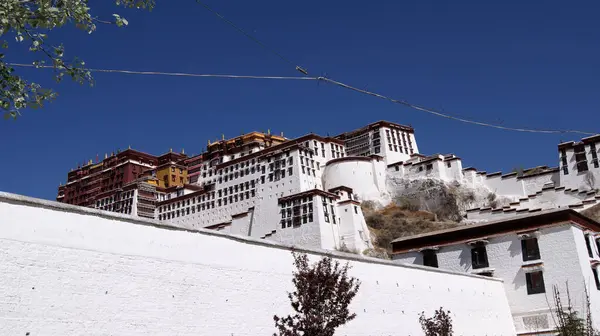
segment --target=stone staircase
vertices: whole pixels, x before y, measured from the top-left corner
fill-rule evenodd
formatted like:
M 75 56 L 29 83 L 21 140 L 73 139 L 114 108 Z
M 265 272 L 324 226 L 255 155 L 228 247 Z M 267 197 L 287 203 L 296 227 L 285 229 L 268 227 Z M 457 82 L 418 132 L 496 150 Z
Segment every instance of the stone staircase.
M 562 187 L 555 187 L 551 185 L 547 185 L 537 192 L 526 197 L 519 198 L 519 200 L 498 208 L 484 207 L 473 208 L 466 211 L 466 219 L 476 221 L 495 220 L 517 215 L 532 213 L 544 210 L 559 208 L 570 208 L 577 211 L 581 211 L 600 203 L 600 193 L 595 190 L 581 190 Z

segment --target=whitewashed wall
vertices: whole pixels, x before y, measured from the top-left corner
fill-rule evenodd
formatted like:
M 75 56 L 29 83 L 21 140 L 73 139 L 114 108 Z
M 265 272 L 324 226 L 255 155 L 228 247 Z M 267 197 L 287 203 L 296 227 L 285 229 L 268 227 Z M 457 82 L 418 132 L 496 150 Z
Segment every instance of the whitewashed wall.
M 553 172 L 537 175 L 529 176 L 525 176 L 520 179 L 523 181 L 526 195 L 530 195 L 540 191 L 545 185 L 550 184 L 556 187 L 560 187 L 559 176 L 559 172 Z
M 597 314 L 600 310 L 600 293 L 595 287 L 584 238 L 581 230 L 570 225 L 564 225 L 541 229 L 538 240 L 541 259 L 527 262 L 522 259 L 521 241 L 516 234 L 512 234 L 489 238 L 489 243 L 486 247 L 489 263 L 489 269 L 494 271 L 494 276 L 503 279 L 507 297 L 513 313 L 516 327 L 518 332 L 527 332 L 542 331 L 532 329 L 524 323 L 523 317 L 540 316 L 546 316 L 547 321 L 552 325 L 552 317 L 549 313 L 549 306 L 552 302 L 552 286 L 557 285 L 564 295 L 566 291 L 565 284 L 568 280 L 574 307 L 579 310 L 584 304 L 584 280 L 590 290 L 592 307 Z M 439 268 L 469 273 L 473 271 L 471 261 L 471 247 L 466 244 L 459 244 L 443 247 L 437 251 Z M 523 265 L 536 263 L 542 261 L 544 265 L 543 272 L 546 293 L 528 295 Z M 393 256 L 396 261 L 423 265 L 422 254 L 418 252 L 410 252 L 405 254 Z M 600 327 L 600 315 L 594 315 L 596 327 Z
M 346 186 L 352 188 L 354 193 L 362 200 L 379 199 L 382 195 L 387 193 L 385 185 L 386 175 L 386 166 L 384 161 L 375 161 L 377 160 L 365 161 L 363 157 L 355 160 L 348 156 L 345 160 L 327 164 L 323 173 L 323 184 L 325 191 L 340 186 Z
M 226 235 L 212 231 L 195 232 L 156 226 L 160 222 L 135 220 L 127 216 L 0 193 L 0 261 L 3 268 L 0 274 L 0 335 L 169 335 L 209 335 L 213 336 L 268 335 L 274 332 L 272 316 L 291 312 L 285 291 L 292 290 L 291 275 L 293 269 L 290 248 L 265 241 Z M 418 323 L 418 312 L 425 311 L 428 315 L 441 306 L 453 311 L 455 335 L 516 335 L 501 281 L 464 275 L 336 253 L 337 257 L 348 258 L 352 268 L 350 273 L 363 282 L 351 309 L 359 315 L 336 335 L 423 335 Z M 315 250 L 310 252 L 313 259 L 324 252 Z
M 503 177 L 499 174 L 492 176 L 486 176 L 483 182 L 486 187 L 498 195 L 507 196 L 518 196 L 522 197 L 525 196 L 525 189 L 522 181 L 518 179 L 516 174 L 507 177 Z

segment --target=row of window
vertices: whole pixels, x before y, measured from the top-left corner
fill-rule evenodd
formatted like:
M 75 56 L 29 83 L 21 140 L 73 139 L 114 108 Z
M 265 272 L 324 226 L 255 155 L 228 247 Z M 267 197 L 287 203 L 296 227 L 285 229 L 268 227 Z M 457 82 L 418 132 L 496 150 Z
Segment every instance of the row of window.
M 118 201 L 132 198 L 134 194 L 134 191 L 128 191 L 119 194 L 101 199 L 96 201 L 96 206 L 99 207 L 113 203 Z
M 310 197 L 298 198 L 293 200 L 289 200 L 286 202 L 281 204 L 281 219 L 280 223 L 282 229 L 293 226 L 297 226 L 311 222 L 313 222 L 313 196 L 308 196 Z
M 576 166 L 578 172 L 584 172 L 589 170 L 588 162 L 584 144 L 581 144 L 574 147 L 575 158 Z M 561 149 L 560 156 L 561 166 L 564 175 L 569 175 L 569 168 L 567 156 L 565 149 Z M 596 147 L 594 143 L 590 143 L 590 151 L 592 158 L 591 162 L 595 168 L 600 168 Z
M 471 249 L 471 265 L 473 269 L 481 269 L 490 267 L 487 253 L 486 244 L 482 242 L 476 242 Z M 541 257 L 537 238 L 521 239 L 521 248 L 523 261 L 539 260 Z M 528 294 L 536 294 L 545 292 L 544 280 L 542 271 L 525 272 L 527 287 Z M 438 267 L 438 261 L 436 251 L 429 249 L 423 251 L 423 265 L 431 267 Z M 485 272 L 480 275 L 492 276 L 492 272 Z

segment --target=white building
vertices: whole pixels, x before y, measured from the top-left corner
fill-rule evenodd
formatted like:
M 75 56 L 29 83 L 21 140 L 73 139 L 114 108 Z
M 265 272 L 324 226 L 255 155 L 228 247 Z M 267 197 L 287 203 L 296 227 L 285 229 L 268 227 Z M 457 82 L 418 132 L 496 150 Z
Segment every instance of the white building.
M 361 251 L 372 246 L 359 205 L 360 200 L 373 200 L 386 204 L 398 193 L 398 181 L 426 179 L 436 179 L 449 183 L 458 183 L 477 192 L 481 200 L 468 206 L 464 216 L 471 221 L 497 220 L 520 214 L 534 213 L 540 210 L 560 208 L 587 209 L 600 201 L 600 194 L 596 191 L 595 182 L 600 176 L 597 157 L 600 135 L 583 139 L 578 143 L 571 142 L 559 144 L 561 166 L 553 168 L 543 166 L 505 174 L 500 172 L 490 173 L 472 168 L 464 168 L 460 158 L 452 154 L 420 155 L 412 127 L 384 121 L 379 121 L 332 138 L 310 134 L 292 140 L 268 133 L 253 132 L 231 139 L 209 142 L 206 152 L 186 160 L 189 185 L 162 190 L 146 190 L 146 196 L 154 195 L 159 199 L 157 205 L 136 190 L 125 190 L 124 196 L 106 195 L 107 199 L 97 199 L 96 207 L 165 221 L 184 228 L 210 228 L 248 236 L 330 249 L 345 248 Z M 480 201 L 489 194 L 494 194 L 507 202 L 490 204 Z M 333 194 L 335 190 L 348 193 L 347 198 Z M 350 201 L 355 208 L 347 207 Z
M 600 224 L 571 209 L 539 212 L 535 215 L 517 216 L 505 220 L 467 226 L 410 237 L 397 239 L 392 242 L 393 257 L 395 261 L 500 278 L 504 280 L 504 287 L 511 309 L 516 329 L 519 335 L 541 335 L 553 330 L 555 326 L 551 311 L 553 304 L 553 286 L 557 286 L 564 296 L 566 292 L 565 284 L 568 283 L 573 306 L 584 318 L 585 294 L 584 285 L 588 290 L 591 305 L 590 309 L 595 328 L 600 329 L 600 283 L 596 269 L 600 262 L 599 242 Z M 563 298 L 563 303 L 568 302 Z
M 327 182 L 327 166 L 340 162 L 360 162 L 371 159 L 363 157 L 347 157 L 343 140 L 310 134 L 293 140 L 279 138 L 277 143 L 261 146 L 255 145 L 266 140 L 255 135 L 245 142 L 243 137 L 238 141 L 225 140 L 209 149 L 201 163 L 194 163 L 201 173 L 197 175 L 197 183 L 203 189 L 157 203 L 157 218 L 177 226 L 191 229 L 208 228 L 258 238 L 266 238 L 282 242 L 331 249 L 347 248 L 361 252 L 372 246 L 367 227 L 350 183 L 346 184 L 341 181 Z
M 496 220 L 520 214 L 534 213 L 540 210 L 563 208 L 570 208 L 580 211 L 588 208 L 600 202 L 598 187 L 600 183 L 600 166 L 598 160 L 598 151 L 600 147 L 600 134 L 583 139 L 579 142 L 566 142 L 558 145 L 559 167 L 540 166 L 517 172 L 504 173 L 500 172 L 488 173 L 471 167 L 463 168 L 462 160 L 453 154 L 443 155 L 438 154 L 429 156 L 414 154 L 407 159 L 396 162 L 388 162 L 386 179 L 437 179 L 448 183 L 457 182 L 467 187 L 488 192 L 508 200 L 493 207 L 487 204 L 477 205 L 466 211 L 466 218 L 475 221 Z
M 600 150 L 600 135 L 596 135 L 590 137 L 584 138 L 579 142 L 569 142 L 558 144 L 560 163 L 560 185 L 571 189 L 588 190 L 597 188 L 600 183 L 600 168 L 598 160 L 598 150 Z
M 383 157 L 388 164 L 395 162 L 408 160 L 410 156 L 419 152 L 414 134 L 414 130 L 412 127 L 386 121 L 379 121 L 356 130 L 344 133 L 335 137 L 339 139 L 344 140 L 347 152 L 349 156 L 365 156 L 378 155 Z

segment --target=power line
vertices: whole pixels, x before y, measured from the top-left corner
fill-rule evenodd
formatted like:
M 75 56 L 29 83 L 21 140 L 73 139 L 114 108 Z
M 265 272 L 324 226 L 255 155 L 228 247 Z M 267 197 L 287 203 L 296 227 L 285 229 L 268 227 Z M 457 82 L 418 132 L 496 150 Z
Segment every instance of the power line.
M 94 69 L 86 68 L 85 70 L 92 72 L 111 73 L 118 73 L 140 75 L 178 76 L 181 77 L 201 77 L 224 78 L 253 79 L 262 79 L 285 80 L 317 80 L 319 79 L 314 77 L 288 76 L 264 76 L 242 75 L 220 74 L 196 74 L 190 73 L 168 72 L 144 71 L 127 70 L 109 69 Z M 41 68 L 49 69 L 55 67 L 47 65 L 39 65 L 16 63 L 7 63 L 7 65 L 20 67 Z
M 389 101 L 393 103 L 399 104 L 424 112 L 438 116 L 466 123 L 489 127 L 506 130 L 536 133 L 577 133 L 587 135 L 593 135 L 597 133 L 574 130 L 543 129 L 521 128 L 504 126 L 482 122 L 472 120 L 454 116 L 432 109 L 412 104 L 403 100 L 397 100 L 380 94 L 365 90 L 360 89 L 325 77 L 318 77 L 318 79 L 353 91 L 372 96 Z
M 377 93 L 360 89 L 338 81 L 325 77 L 317 77 L 318 80 L 323 81 L 357 92 L 379 98 L 417 110 L 423 112 L 449 119 L 465 123 L 505 130 L 514 131 L 534 133 L 575 133 L 587 135 L 593 135 L 597 133 L 574 130 L 544 129 L 525 128 L 502 126 L 502 125 L 487 123 L 465 118 L 455 116 L 432 109 L 410 103 L 404 100 L 393 99 Z M 199 0 L 194 0 L 219 18 L 268 51 L 274 54 L 293 67 L 295 63 L 283 56 L 274 49 L 269 47 L 252 35 L 236 25 L 219 13 L 211 8 L 207 5 Z M 309 75 L 306 70 L 296 65 L 296 69 L 306 75 Z

